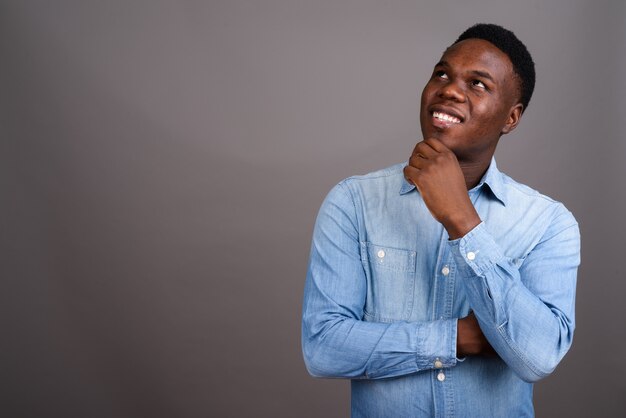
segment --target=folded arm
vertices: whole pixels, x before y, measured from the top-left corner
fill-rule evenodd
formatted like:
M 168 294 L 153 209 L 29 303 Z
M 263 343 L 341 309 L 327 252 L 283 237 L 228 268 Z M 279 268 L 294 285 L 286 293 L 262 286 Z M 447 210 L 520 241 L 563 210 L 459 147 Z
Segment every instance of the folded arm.
M 305 285 L 302 324 L 302 345 L 306 367 L 313 376 L 344 378 L 383 378 L 403 375 L 437 367 L 450 367 L 456 364 L 457 319 L 420 322 L 395 322 L 391 323 L 369 322 L 362 320 L 367 288 L 366 278 L 361 259 L 358 229 L 354 204 L 349 191 L 340 183 L 329 194 L 321 208 L 315 225 L 309 266 Z
M 546 216 L 551 216 L 552 220 L 540 240 L 523 260 L 509 260 L 490 234 L 470 201 L 466 189 L 475 186 L 478 176 L 469 181 L 469 174 L 478 167 L 482 174 L 488 167 L 478 164 L 463 171 L 455 155 L 442 142 L 431 138 L 417 144 L 404 172 L 406 179 L 415 184 L 434 218 L 443 225 L 451 239 L 450 243 L 460 278 L 464 285 L 469 302 L 485 337 L 501 358 L 525 381 L 535 381 L 549 375 L 571 346 L 574 328 L 574 303 L 577 268 L 579 264 L 580 241 L 578 226 L 572 215 L 561 205 L 555 202 Z
M 484 335 L 499 355 L 522 379 L 530 382 L 539 380 L 552 372 L 571 346 L 574 329 L 574 301 L 580 242 L 578 227 L 573 217 L 564 208 L 544 234 L 542 239 L 523 260 L 511 260 L 504 256 L 501 250 L 487 230 L 483 222 L 462 238 L 450 242 L 457 266 L 457 273 L 463 282 L 470 305 L 477 318 Z

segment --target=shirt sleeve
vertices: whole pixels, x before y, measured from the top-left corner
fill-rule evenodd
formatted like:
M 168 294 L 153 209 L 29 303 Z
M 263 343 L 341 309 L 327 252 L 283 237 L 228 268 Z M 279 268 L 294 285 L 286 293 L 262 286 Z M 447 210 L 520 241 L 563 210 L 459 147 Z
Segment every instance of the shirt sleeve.
M 559 204 L 557 213 L 540 240 L 523 260 L 508 259 L 488 231 L 484 221 L 462 238 L 449 242 L 462 281 L 471 307 L 485 336 L 502 359 L 524 380 L 530 382 L 536 381 L 551 373 L 571 346 L 574 329 L 574 307 L 577 270 L 580 260 L 580 239 L 578 226 L 572 215 Z
M 310 258 L 304 292 L 302 323 L 302 345 L 305 364 L 310 374 L 317 377 L 377 379 L 404 375 L 428 369 L 454 366 L 456 362 L 457 319 L 422 322 L 409 322 L 403 321 L 388 323 L 362 321 L 367 289 L 366 278 L 360 255 L 358 225 L 355 206 L 349 190 L 340 182 L 328 195 L 319 212 L 314 229 Z

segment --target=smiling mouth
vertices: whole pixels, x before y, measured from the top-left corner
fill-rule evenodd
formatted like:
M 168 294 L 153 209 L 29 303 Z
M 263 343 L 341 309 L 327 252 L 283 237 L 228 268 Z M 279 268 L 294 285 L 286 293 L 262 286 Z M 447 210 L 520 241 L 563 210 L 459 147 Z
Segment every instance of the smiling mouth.
M 449 125 L 461 123 L 460 119 L 452 115 L 442 112 L 434 111 L 432 114 L 434 120 L 443 124 L 449 126 Z

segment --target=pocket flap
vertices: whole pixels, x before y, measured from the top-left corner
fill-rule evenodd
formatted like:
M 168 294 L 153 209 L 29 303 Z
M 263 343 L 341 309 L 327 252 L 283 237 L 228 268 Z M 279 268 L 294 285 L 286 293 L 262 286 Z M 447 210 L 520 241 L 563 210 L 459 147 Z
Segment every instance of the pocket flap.
M 416 264 L 416 252 L 414 251 L 399 249 L 383 246 L 373 244 L 368 242 L 367 244 L 368 256 L 371 267 L 376 266 L 380 268 L 397 271 L 410 272 L 415 272 Z

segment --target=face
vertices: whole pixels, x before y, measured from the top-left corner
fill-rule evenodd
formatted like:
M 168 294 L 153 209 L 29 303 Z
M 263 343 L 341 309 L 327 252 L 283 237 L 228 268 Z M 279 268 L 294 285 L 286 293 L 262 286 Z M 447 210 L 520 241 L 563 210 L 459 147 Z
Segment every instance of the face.
M 522 106 L 519 102 L 519 84 L 511 62 L 507 55 L 488 41 L 477 39 L 467 39 L 452 46 L 446 50 L 422 93 L 420 120 L 423 138 L 437 138 L 454 152 L 460 162 L 471 163 L 484 162 L 493 155 L 500 136 L 509 132 L 517 126 L 522 112 Z

